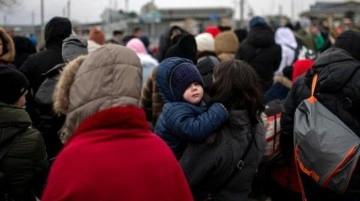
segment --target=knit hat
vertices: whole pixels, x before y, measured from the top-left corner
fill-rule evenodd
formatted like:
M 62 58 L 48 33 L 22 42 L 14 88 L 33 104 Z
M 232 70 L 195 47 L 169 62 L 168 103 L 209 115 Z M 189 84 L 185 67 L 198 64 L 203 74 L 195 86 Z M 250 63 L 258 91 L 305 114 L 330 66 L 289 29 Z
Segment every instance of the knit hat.
M 175 97 L 178 101 L 182 100 L 184 92 L 186 91 L 187 87 L 191 85 L 192 83 L 196 82 L 203 86 L 203 81 L 201 76 L 195 65 L 194 65 L 190 63 L 184 62 L 175 67 L 171 73 L 170 79 L 171 89 L 172 90 Z
M 87 40 L 79 37 L 77 36 L 71 36 L 63 40 L 62 47 L 62 57 L 65 62 L 68 62 L 81 55 L 87 55 L 88 53 L 88 48 L 87 50 L 88 43 L 87 45 Z
M 208 51 L 213 52 L 215 52 L 215 41 L 212 35 L 208 33 L 204 33 L 197 35 L 195 38 L 197 46 L 197 50 L 200 52 Z
M 95 27 L 91 28 L 89 35 L 89 38 L 88 39 L 93 41 L 100 45 L 103 45 L 105 42 L 105 36 L 104 32 L 103 32 L 99 29 Z
M 249 25 L 251 28 L 254 27 L 263 27 L 267 26 L 267 23 L 264 18 L 257 16 L 254 17 L 250 20 Z
M 29 82 L 23 73 L 9 66 L 5 65 L 0 67 L 0 102 L 2 102 L 8 104 L 12 104 L 16 103 L 29 87 Z
M 221 31 L 218 27 L 214 26 L 210 26 L 206 28 L 205 31 L 206 33 L 210 33 L 214 38 L 220 33 L 221 33 Z
M 196 42 L 194 36 L 193 36 L 189 34 L 180 34 L 175 37 L 174 37 L 173 41 L 177 41 L 175 44 L 170 47 L 166 53 L 165 59 L 171 57 L 179 57 L 188 59 L 193 61 L 194 64 L 198 63 L 197 62 L 197 47 Z
M 236 35 L 233 31 L 225 31 L 218 35 L 215 39 L 215 52 L 216 50 L 217 54 L 224 53 L 231 53 L 233 54 L 238 50 L 239 46 L 239 41 Z
M 351 56 L 360 61 L 360 32 L 352 31 L 353 30 L 348 30 L 339 35 L 336 40 L 334 46 L 345 50 L 351 54 Z

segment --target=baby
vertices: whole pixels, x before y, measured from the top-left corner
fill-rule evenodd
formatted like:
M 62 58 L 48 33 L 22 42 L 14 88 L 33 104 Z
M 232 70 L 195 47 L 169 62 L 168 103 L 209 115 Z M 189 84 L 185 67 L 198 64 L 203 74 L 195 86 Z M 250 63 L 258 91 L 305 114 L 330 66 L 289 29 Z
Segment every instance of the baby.
M 171 57 L 161 62 L 156 73 L 156 79 L 159 89 L 159 91 L 165 103 L 161 114 L 156 124 L 155 133 L 161 137 L 170 147 L 179 160 L 188 142 L 196 143 L 204 140 L 215 132 L 229 118 L 228 113 L 225 107 L 219 103 L 213 103 L 210 107 L 206 107 L 202 101 L 204 95 L 203 82 L 200 74 L 191 60 L 178 57 Z

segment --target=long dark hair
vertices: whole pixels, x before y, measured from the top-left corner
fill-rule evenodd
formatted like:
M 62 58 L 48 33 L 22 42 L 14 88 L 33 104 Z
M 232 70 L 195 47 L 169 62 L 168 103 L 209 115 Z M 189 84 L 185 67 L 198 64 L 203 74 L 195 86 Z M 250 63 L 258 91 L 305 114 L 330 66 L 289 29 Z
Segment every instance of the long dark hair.
M 258 121 L 261 113 L 265 108 L 262 99 L 262 88 L 260 80 L 258 76 L 251 66 L 245 62 L 240 60 L 227 60 L 215 65 L 213 74 L 214 82 L 211 88 L 210 93 L 213 102 L 219 102 L 226 106 L 225 107 L 229 109 L 240 110 L 247 110 L 249 115 L 251 124 L 254 126 Z

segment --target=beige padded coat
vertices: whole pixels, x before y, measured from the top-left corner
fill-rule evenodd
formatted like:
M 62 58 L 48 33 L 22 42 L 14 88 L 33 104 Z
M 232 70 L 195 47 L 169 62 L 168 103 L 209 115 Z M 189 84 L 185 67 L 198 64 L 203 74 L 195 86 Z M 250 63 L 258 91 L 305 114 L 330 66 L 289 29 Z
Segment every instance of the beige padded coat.
M 74 60 L 65 66 L 55 90 L 54 97 L 54 110 L 58 113 L 65 114 L 66 118 L 60 138 L 64 144 L 81 122 L 91 115 L 108 108 L 119 106 L 138 106 L 141 92 L 142 69 L 139 59 L 136 54 L 129 49 L 118 45 L 109 44 L 101 47 L 87 56 L 82 56 Z

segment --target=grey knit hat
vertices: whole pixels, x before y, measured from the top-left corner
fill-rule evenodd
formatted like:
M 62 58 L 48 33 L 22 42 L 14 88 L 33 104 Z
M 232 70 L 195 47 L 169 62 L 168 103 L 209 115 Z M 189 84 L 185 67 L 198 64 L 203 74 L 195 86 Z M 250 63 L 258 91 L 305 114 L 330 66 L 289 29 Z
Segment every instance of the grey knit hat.
M 69 37 L 63 40 L 62 47 L 62 55 L 64 62 L 68 62 L 82 55 L 87 55 L 88 53 L 87 45 L 88 47 L 87 40 L 82 38 L 81 38 L 77 36 L 69 36 Z

